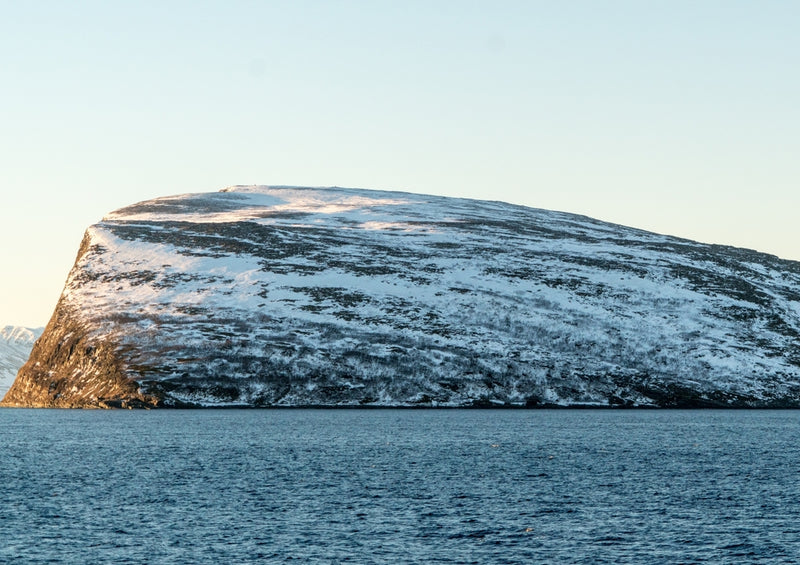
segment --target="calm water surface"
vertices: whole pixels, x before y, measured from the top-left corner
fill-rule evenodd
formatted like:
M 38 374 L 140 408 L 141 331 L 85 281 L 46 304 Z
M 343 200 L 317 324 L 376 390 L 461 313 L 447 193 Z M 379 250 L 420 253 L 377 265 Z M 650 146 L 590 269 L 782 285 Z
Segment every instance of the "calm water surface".
M 796 563 L 800 558 L 800 412 L 793 411 L 383 410 L 40 411 L 0 409 L 0 562 L 39 563 L 400 563 Z

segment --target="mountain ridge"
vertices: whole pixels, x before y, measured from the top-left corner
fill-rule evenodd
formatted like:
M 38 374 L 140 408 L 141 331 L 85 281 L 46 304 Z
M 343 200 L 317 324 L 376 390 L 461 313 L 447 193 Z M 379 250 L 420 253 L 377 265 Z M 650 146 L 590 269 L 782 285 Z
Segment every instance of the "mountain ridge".
M 717 406 L 800 406 L 800 263 L 746 249 L 693 242 L 579 216 L 504 203 L 360 189 L 236 186 L 214 193 L 183 194 L 136 203 L 113 212 L 88 229 L 54 316 L 2 404 L 20 406 Z

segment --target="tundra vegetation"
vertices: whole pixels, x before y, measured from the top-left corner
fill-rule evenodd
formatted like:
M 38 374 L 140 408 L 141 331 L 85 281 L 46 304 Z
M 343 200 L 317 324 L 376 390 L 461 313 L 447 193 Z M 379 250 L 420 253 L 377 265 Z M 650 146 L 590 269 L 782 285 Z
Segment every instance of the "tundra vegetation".
M 567 214 L 500 203 L 389 192 L 331 188 L 233 187 L 220 192 L 160 198 L 118 210 L 88 230 L 53 317 L 3 403 L 15 406 L 659 406 L 800 406 L 800 264 L 750 250 L 683 240 Z

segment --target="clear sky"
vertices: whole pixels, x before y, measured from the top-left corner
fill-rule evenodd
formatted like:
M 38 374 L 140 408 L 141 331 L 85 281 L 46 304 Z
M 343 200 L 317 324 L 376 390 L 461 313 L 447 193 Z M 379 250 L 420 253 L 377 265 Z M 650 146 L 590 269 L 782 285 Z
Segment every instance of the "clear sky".
M 44 325 L 52 312 L 86 227 L 120 206 L 158 196 L 215 190 L 234 184 L 339 185 L 493 199 L 584 214 L 600 219 L 712 243 L 733 244 L 800 261 L 800 2 L 763 0 L 575 1 L 431 0 L 295 1 L 0 1 L 0 225 L 1 233 L 0 324 Z

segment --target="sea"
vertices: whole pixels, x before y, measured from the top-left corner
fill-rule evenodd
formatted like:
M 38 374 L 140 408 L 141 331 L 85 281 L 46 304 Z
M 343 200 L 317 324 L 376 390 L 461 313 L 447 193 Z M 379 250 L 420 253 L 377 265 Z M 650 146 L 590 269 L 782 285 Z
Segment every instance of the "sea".
M 317 409 L 100 411 L 1 409 L 0 414 L 0 563 L 152 564 L 335 563 L 800 563 L 800 411 L 724 410 L 641 410 Z

